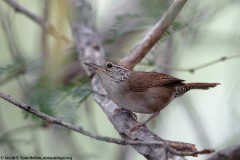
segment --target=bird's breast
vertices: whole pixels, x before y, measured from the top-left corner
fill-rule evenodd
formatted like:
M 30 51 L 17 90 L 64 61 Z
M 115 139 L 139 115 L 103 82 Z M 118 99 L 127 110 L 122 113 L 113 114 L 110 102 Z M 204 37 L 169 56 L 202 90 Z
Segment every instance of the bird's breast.
M 127 84 L 127 83 L 122 82 L 108 81 L 108 83 L 104 82 L 103 83 L 104 87 L 108 93 L 110 99 L 118 105 L 118 106 L 134 112 L 141 113 L 153 113 L 159 111 L 165 107 L 166 105 L 170 103 L 174 96 L 174 90 L 169 89 L 164 87 L 156 87 L 150 88 L 143 92 L 135 92 L 130 90 L 128 85 Z

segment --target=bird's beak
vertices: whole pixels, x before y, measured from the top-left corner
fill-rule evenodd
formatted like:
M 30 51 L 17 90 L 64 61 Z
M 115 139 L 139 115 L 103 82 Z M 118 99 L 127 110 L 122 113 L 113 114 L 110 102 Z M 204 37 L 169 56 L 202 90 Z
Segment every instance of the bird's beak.
M 87 62 L 83 63 L 88 66 L 94 70 L 96 71 L 101 67 L 93 63 Z

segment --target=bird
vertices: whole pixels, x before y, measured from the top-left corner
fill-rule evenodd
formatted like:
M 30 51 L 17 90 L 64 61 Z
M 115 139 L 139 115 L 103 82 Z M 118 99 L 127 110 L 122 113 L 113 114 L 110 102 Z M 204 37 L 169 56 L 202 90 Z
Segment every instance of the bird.
M 201 89 L 205 90 L 214 87 L 220 84 L 218 83 L 184 83 L 184 80 L 176 78 L 172 76 L 165 74 L 157 72 L 132 71 L 111 62 L 106 62 L 102 65 L 98 65 L 94 63 L 88 62 L 83 63 L 90 67 L 99 77 L 104 88 L 108 94 L 109 98 L 117 105 L 122 108 L 133 112 L 147 114 L 153 114 L 143 122 L 139 122 L 137 126 L 142 126 L 147 124 L 151 120 L 159 114 L 161 110 L 165 108 L 172 100 L 183 95 L 187 92 L 192 89 Z

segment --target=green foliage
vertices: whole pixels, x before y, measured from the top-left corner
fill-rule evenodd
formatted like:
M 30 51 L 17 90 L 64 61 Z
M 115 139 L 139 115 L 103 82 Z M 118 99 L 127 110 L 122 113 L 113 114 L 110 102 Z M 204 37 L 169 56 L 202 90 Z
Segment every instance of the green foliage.
M 162 0 L 147 0 L 149 1 L 143 0 L 139 0 L 140 5 L 142 14 L 148 17 L 150 17 L 156 20 L 159 19 L 160 16 L 163 15 L 166 10 L 170 4 L 171 3 L 170 1 Z
M 26 96 L 26 100 L 33 106 L 37 109 L 47 114 L 52 116 L 69 122 L 74 123 L 76 119 L 76 111 L 92 92 L 91 88 L 89 84 L 89 79 L 85 78 L 84 78 L 80 80 L 79 81 L 70 83 L 66 85 L 59 86 L 55 88 L 48 84 L 49 83 L 44 83 L 44 80 L 42 80 L 30 89 L 30 91 Z M 31 115 L 33 119 L 39 121 L 39 119 L 32 115 L 28 113 L 24 112 L 25 113 L 25 117 L 27 117 Z
M 152 21 L 153 17 L 152 19 L 145 16 L 141 16 L 140 14 L 125 14 L 123 15 L 117 16 L 114 24 L 112 28 L 109 32 L 109 35 L 104 41 L 105 44 L 109 44 L 114 43 L 119 39 L 124 37 L 125 36 L 133 33 L 142 32 L 149 28 L 150 27 L 156 23 Z M 167 40 L 176 32 L 181 31 L 187 25 L 180 22 L 173 22 L 170 26 L 167 31 L 164 32 L 162 37 L 156 45 L 157 46 L 161 44 Z
M 158 47 L 160 47 L 162 43 L 166 42 L 170 37 L 174 35 L 174 33 L 178 32 L 185 28 L 186 26 L 186 25 L 179 22 L 173 22 L 167 31 L 164 32 L 160 40 L 155 45 L 147 56 L 141 61 L 140 66 L 143 67 L 144 70 L 146 70 L 146 67 L 149 69 L 149 67 L 153 67 L 151 68 L 150 69 L 154 69 L 155 62 L 156 60 L 157 54 L 160 54 L 157 51 Z
M 159 42 L 161 43 L 159 44 L 161 44 L 170 38 L 170 36 L 171 36 L 175 33 L 179 31 L 180 31 L 186 27 L 186 25 L 181 23 L 182 22 L 173 22 L 170 26 L 167 31 L 164 32 L 162 37 Z
M 25 67 L 22 65 L 18 63 L 13 63 L 15 64 L 10 64 L 4 67 L 0 67 L 0 85 L 6 83 L 4 82 L 8 82 L 11 78 L 12 80 L 12 77 L 16 77 L 22 73 L 26 72 L 25 71 Z
M 131 36 L 131 34 L 144 32 L 149 30 L 159 19 L 159 16 L 154 17 L 153 15 L 150 19 L 150 17 L 147 16 L 149 15 L 143 15 L 140 13 L 138 14 L 127 14 L 121 15 L 116 17 L 115 22 L 112 28 L 109 32 L 109 33 L 108 37 L 104 40 L 105 44 L 109 44 L 118 43 L 118 39 L 119 40 L 126 38 L 126 36 Z M 156 57 L 159 53 L 157 51 L 158 47 L 176 33 L 184 29 L 187 25 L 187 23 L 181 23 L 183 22 L 174 21 L 170 26 L 167 31 L 164 32 L 161 38 L 155 45 L 151 50 L 149 54 L 142 60 L 140 64 L 141 70 L 153 70 L 156 59 Z M 155 18 L 157 17 L 158 19 Z
M 105 44 L 113 43 L 117 41 L 119 39 L 127 35 L 141 31 L 143 31 L 151 24 L 149 19 L 146 19 L 146 17 L 143 17 L 138 14 L 123 14 L 125 15 L 120 15 L 116 17 L 115 22 L 112 28 L 109 32 L 109 36 L 104 41 Z
M 74 122 L 76 119 L 76 111 L 92 92 L 90 85 L 89 86 L 90 78 L 84 77 L 77 81 L 71 82 L 67 84 L 60 84 L 56 85 L 49 81 L 47 76 L 40 76 L 33 86 L 24 85 L 24 101 L 39 110 L 47 114 L 66 121 L 70 122 Z M 41 69 L 43 64 L 41 60 L 40 62 L 38 59 L 25 59 L 27 66 L 17 63 L 11 64 L 4 67 L 0 67 L 0 85 L 15 79 L 21 74 L 27 76 L 37 76 L 41 75 Z M 31 114 L 27 112 L 23 111 L 24 117 L 26 118 L 30 116 L 37 122 L 42 122 L 44 121 Z M 27 69 L 27 73 L 26 71 L 25 67 Z

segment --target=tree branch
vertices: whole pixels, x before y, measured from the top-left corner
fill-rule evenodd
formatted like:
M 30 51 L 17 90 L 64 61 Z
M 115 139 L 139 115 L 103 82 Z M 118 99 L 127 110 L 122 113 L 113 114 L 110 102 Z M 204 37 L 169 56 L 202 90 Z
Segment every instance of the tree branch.
M 90 132 L 83 129 L 83 127 L 79 126 L 72 125 L 68 123 L 61 120 L 55 118 L 46 114 L 35 109 L 34 108 L 36 107 L 31 107 L 31 106 L 18 101 L 10 97 L 10 95 L 5 95 L 4 93 L 0 92 L 0 97 L 6 101 L 32 114 L 37 116 L 42 119 L 47 121 L 48 123 L 52 125 L 53 124 L 59 125 L 64 127 L 82 134 L 95 139 L 102 141 L 119 144 L 123 145 L 127 145 L 128 143 L 134 145 L 142 145 L 140 144 L 149 145 L 156 145 L 162 147 L 164 146 L 163 142 L 158 142 L 148 143 L 139 141 L 135 141 L 127 140 L 117 139 L 109 137 L 100 136 Z
M 43 30 L 44 30 L 55 38 L 57 39 L 59 38 L 67 43 L 71 42 L 70 41 L 67 37 L 63 35 L 59 32 L 56 29 L 53 25 L 43 19 L 43 18 L 36 15 L 25 8 L 19 4 L 14 0 L 2 0 L 16 11 L 24 15 L 40 26 L 41 26 Z
M 213 156 L 208 159 L 209 160 L 239 160 L 240 158 L 240 145 L 236 145 L 229 147 L 222 150 L 218 152 Z
M 184 156 L 184 150 L 187 154 L 185 155 L 189 155 L 189 153 L 192 153 L 192 155 L 197 152 L 200 152 L 196 150 L 195 145 L 186 143 L 169 141 L 137 141 L 120 139 L 109 137 L 97 135 L 97 134 L 87 131 L 81 126 L 72 125 L 64 121 L 55 118 L 46 114 L 35 109 L 31 106 L 18 101 L 12 98 L 8 95 L 3 94 L 5 93 L 0 92 L 0 97 L 13 105 L 22 109 L 37 116 L 42 119 L 47 121 L 51 125 L 55 124 L 69 129 L 76 132 L 80 133 L 84 135 L 95 139 L 98 140 L 106 142 L 113 143 L 121 145 L 125 145 L 146 146 L 153 146 L 159 148 L 163 148 L 167 147 L 170 151 L 177 155 L 180 154 Z M 5 136 L 9 133 L 6 133 L 6 134 L 2 136 Z M 21 130 L 24 128 L 20 128 Z M 36 127 L 36 125 L 33 126 Z
M 186 72 L 192 73 L 192 74 L 197 70 L 205 68 L 216 64 L 227 60 L 238 58 L 240 58 L 240 57 L 239 53 L 238 55 L 226 56 L 224 56 L 215 60 L 204 63 L 200 65 L 198 65 L 194 67 L 188 68 L 183 68 L 171 66 L 169 65 L 161 64 L 157 65 L 161 68 L 171 70 Z
M 174 20 L 186 2 L 188 0 L 174 0 L 174 1 L 171 5 L 168 10 L 159 21 L 135 47 L 132 50 L 129 55 L 128 55 L 119 61 L 119 64 L 129 69 L 131 69 L 145 57 L 145 56 L 158 41 L 159 41 L 163 34 L 168 28 Z
M 204 149 L 200 151 L 191 152 L 179 151 L 176 150 L 172 148 L 167 148 L 168 151 L 173 154 L 181 156 L 192 156 L 196 157 L 201 154 L 209 154 L 215 152 L 215 150 L 213 149 Z

